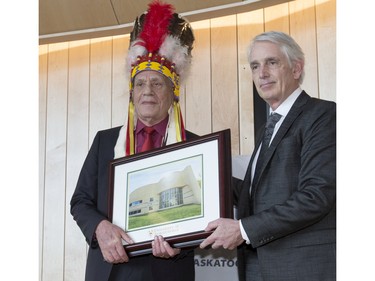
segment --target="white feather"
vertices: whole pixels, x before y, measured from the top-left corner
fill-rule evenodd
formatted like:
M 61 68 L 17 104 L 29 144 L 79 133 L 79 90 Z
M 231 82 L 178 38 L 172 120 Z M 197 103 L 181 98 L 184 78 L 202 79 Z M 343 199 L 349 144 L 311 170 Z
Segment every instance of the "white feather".
M 185 79 L 190 68 L 191 62 L 191 58 L 188 54 L 188 47 L 180 45 L 180 40 L 176 37 L 168 35 L 160 47 L 159 54 L 166 57 L 169 61 L 175 64 L 175 69 L 176 73 L 180 76 L 180 83 Z

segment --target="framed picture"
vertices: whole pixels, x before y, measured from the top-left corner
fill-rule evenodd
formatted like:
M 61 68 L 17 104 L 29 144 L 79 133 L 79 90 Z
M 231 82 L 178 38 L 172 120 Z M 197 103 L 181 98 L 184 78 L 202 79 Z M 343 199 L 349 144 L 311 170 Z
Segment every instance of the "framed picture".
M 177 143 L 153 150 L 113 160 L 110 164 L 109 205 L 109 216 L 113 223 L 124 229 L 135 243 L 124 246 L 129 256 L 147 254 L 152 252 L 151 243 L 156 235 L 161 235 L 173 247 L 183 248 L 195 246 L 199 244 L 212 233 L 203 231 L 209 222 L 220 217 L 233 218 L 231 182 L 231 153 L 230 130 L 227 129 L 191 140 Z

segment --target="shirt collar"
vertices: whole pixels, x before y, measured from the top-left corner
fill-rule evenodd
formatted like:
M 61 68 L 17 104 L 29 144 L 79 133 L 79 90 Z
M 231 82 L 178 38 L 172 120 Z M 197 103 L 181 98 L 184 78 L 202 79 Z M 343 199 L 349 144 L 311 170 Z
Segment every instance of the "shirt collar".
M 166 118 L 157 124 L 156 124 L 153 126 L 152 127 L 156 130 L 158 134 L 164 137 L 165 135 L 167 124 L 168 124 L 169 116 L 166 117 Z M 138 118 L 136 127 L 135 132 L 135 134 L 137 134 L 141 132 L 146 125 L 140 120 Z
M 284 117 L 287 115 L 294 103 L 298 97 L 302 92 L 302 90 L 299 86 L 285 101 L 278 106 L 278 108 L 274 111 L 271 110 L 270 113 L 276 112 L 276 113 L 280 114 Z

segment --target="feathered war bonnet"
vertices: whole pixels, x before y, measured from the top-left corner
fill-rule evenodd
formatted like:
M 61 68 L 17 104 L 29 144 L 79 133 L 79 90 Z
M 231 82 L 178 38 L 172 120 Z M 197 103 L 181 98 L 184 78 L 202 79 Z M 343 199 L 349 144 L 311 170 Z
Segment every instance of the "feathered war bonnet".
M 130 44 L 127 59 L 128 72 L 130 75 L 129 87 L 130 93 L 126 142 L 126 155 L 134 154 L 135 147 L 134 136 L 134 127 L 136 123 L 136 115 L 132 98 L 134 77 L 139 73 L 146 70 L 151 70 L 156 71 L 166 76 L 173 83 L 174 101 L 169 113 L 169 121 L 167 134 L 168 140 L 167 144 L 181 141 L 186 139 L 184 126 L 179 103 L 180 86 L 182 81 L 187 77 L 191 63 L 191 54 L 194 37 L 190 24 L 176 13 L 174 13 L 174 7 L 170 4 L 161 3 L 159 0 L 155 0 L 148 5 L 149 9 L 135 20 L 133 30 L 130 35 Z

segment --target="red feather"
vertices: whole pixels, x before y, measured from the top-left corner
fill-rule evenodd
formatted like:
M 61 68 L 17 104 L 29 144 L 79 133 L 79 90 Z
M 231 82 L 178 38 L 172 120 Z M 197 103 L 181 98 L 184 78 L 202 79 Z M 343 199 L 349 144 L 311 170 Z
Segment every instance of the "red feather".
M 146 15 L 144 24 L 143 29 L 139 37 L 145 42 L 145 47 L 148 51 L 153 53 L 159 49 L 165 38 L 168 32 L 168 28 L 171 19 L 173 15 L 174 7 L 170 4 L 162 3 L 158 0 L 156 0 L 149 4 L 149 9 Z

